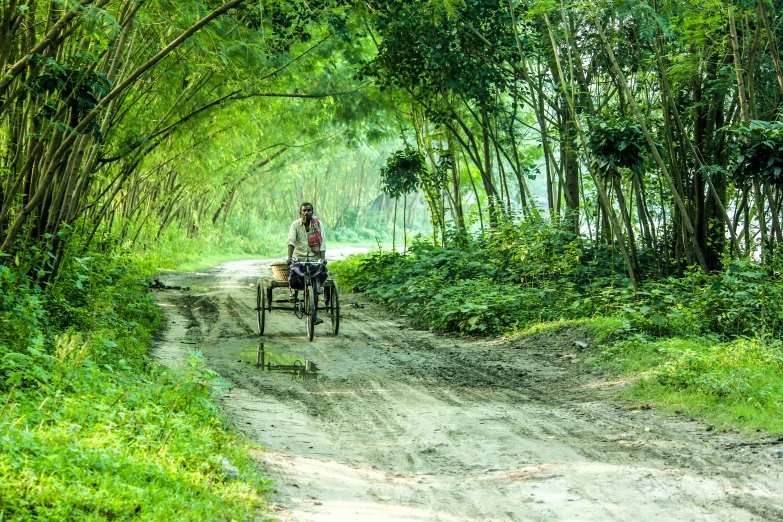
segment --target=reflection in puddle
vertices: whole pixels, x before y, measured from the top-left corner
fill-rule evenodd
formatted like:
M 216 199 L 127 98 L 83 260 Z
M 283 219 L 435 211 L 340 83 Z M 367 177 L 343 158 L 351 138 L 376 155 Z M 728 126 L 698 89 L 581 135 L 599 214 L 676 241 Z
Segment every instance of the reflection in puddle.
M 275 373 L 290 374 L 292 378 L 307 380 L 318 378 L 318 367 L 313 361 L 303 360 L 295 355 L 269 350 L 265 349 L 264 343 L 259 343 L 254 355 L 250 350 L 243 351 L 239 354 L 249 358 L 255 355 L 253 362 L 257 368 L 261 368 L 266 372 Z

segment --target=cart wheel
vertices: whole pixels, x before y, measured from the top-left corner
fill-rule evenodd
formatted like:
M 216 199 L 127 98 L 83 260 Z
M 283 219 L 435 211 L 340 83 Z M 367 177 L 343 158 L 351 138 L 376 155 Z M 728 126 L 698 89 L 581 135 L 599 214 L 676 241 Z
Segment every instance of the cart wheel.
M 262 336 L 264 335 L 265 324 L 266 292 L 263 283 L 259 283 L 257 287 L 257 304 L 256 308 L 257 314 L 257 320 L 259 335 Z
M 333 282 L 330 294 L 330 316 L 331 320 L 332 332 L 335 335 L 337 335 L 339 331 L 340 315 L 340 308 L 339 293 L 337 283 Z
M 315 292 L 313 286 L 311 285 L 306 288 L 306 312 L 307 332 L 309 341 L 312 341 L 314 336 L 314 328 L 317 315 L 317 308 L 315 304 Z

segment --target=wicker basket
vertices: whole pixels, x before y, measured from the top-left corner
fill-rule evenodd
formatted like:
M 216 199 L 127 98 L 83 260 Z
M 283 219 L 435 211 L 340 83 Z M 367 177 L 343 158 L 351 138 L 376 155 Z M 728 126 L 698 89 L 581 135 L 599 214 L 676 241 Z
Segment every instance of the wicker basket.
M 275 262 L 270 265 L 274 276 L 277 281 L 288 281 L 289 278 L 290 268 L 287 262 Z

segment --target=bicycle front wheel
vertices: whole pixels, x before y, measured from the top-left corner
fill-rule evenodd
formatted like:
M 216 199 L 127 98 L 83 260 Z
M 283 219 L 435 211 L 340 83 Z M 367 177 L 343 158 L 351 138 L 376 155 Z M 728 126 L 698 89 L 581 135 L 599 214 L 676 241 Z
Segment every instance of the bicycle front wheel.
M 315 298 L 315 291 L 313 286 L 309 285 L 306 289 L 306 293 L 305 297 L 307 306 L 307 332 L 309 341 L 312 341 L 314 336 L 314 328 L 317 315 L 317 310 Z
M 330 315 L 332 330 L 333 335 L 337 335 L 339 331 L 340 315 L 340 308 L 339 293 L 337 283 L 333 281 L 330 296 Z

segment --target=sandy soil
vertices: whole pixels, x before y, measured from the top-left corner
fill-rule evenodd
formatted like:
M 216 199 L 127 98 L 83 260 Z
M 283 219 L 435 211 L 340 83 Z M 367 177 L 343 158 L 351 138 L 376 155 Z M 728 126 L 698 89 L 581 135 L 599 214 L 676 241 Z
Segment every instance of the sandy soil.
M 255 286 L 260 276 L 269 276 L 269 260 L 231 262 L 209 270 L 190 274 L 170 273 L 159 277 L 164 284 L 189 288 L 156 290 L 155 299 L 165 309 L 170 326 L 155 352 L 170 367 L 182 366 L 190 349 L 202 350 L 211 366 L 233 386 L 220 400 L 239 428 L 267 450 L 259 455 L 267 474 L 274 479 L 273 514 L 278 521 L 649 521 L 783 521 L 783 445 L 719 432 L 698 421 L 617 403 L 609 399 L 623 384 L 575 370 L 571 362 L 554 355 L 571 352 L 575 333 L 520 341 L 453 338 L 411 328 L 406 321 L 353 294 L 342 293 L 342 327 L 337 337 L 330 333 L 329 322 L 317 327 L 314 342 L 307 342 L 305 323 L 289 312 L 272 311 L 263 339 L 256 333 Z M 254 367 L 258 341 L 264 341 L 265 354 L 284 353 L 318 364 L 319 378 L 306 380 Z

